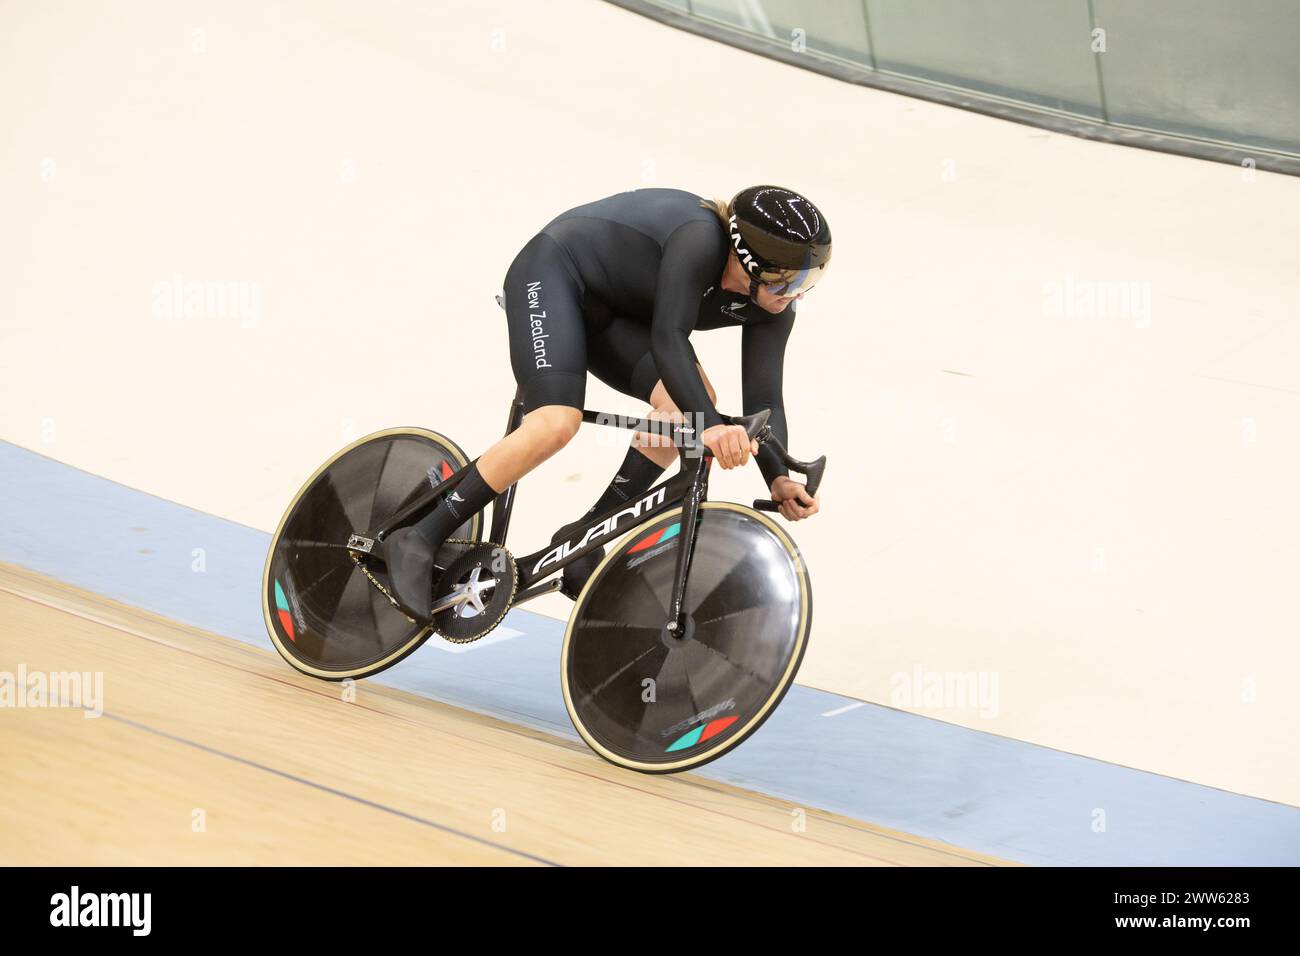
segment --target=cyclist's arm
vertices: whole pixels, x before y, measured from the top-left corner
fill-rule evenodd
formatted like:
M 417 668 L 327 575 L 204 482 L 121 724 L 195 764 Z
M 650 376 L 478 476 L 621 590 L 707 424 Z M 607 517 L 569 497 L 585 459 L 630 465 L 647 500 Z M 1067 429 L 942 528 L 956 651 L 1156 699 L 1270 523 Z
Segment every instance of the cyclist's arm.
M 689 341 L 689 334 L 694 329 L 703 296 L 719 279 L 725 259 L 725 241 L 721 238 L 716 224 L 697 220 L 685 224 L 674 231 L 665 244 L 657 282 L 651 334 L 652 352 L 659 375 L 669 395 L 680 410 L 701 416 L 695 426 L 700 432 L 723 421 L 710 399 L 696 364 L 696 358 Z
M 764 408 L 772 410 L 768 423 L 775 437 L 788 448 L 788 431 L 783 399 L 783 365 L 786 346 L 795 318 L 793 303 L 780 314 L 767 316 L 745 325 L 742 334 L 742 390 L 743 414 L 752 414 Z M 771 445 L 760 445 L 757 462 L 769 489 L 777 477 L 789 474 Z

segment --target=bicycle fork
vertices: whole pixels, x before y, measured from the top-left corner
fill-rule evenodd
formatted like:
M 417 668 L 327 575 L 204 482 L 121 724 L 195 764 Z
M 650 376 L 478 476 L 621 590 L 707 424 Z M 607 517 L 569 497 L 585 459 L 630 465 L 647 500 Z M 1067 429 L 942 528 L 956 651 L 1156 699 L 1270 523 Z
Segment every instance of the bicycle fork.
M 704 448 L 694 430 L 676 424 L 673 428 L 674 442 L 677 446 L 683 473 L 689 466 L 694 468 L 690 485 L 683 498 L 681 538 L 683 544 L 678 550 L 666 629 L 669 635 L 677 639 L 684 638 L 686 632 L 684 607 L 685 589 L 696 543 L 700 506 L 707 496 L 708 476 L 714 458 Z M 764 409 L 746 416 L 723 416 L 725 422 L 743 426 L 749 439 L 757 439 L 761 445 L 774 438 L 766 425 L 771 411 Z M 777 446 L 784 459 L 794 465 L 777 442 Z
M 702 456 L 695 459 L 695 472 L 683 500 L 680 535 L 682 543 L 677 553 L 672 592 L 666 629 L 673 638 L 681 639 L 685 633 L 684 593 L 694 551 L 700 506 L 707 496 L 708 476 L 712 459 Z M 683 466 L 687 459 L 682 455 Z

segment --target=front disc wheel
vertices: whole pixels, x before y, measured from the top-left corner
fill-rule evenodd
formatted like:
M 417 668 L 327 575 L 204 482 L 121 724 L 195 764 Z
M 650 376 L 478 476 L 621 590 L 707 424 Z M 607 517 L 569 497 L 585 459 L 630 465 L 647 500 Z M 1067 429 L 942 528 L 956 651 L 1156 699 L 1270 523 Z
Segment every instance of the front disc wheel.
M 684 596 L 685 630 L 678 636 L 666 628 L 678 549 L 683 546 L 680 507 L 637 527 L 607 555 L 578 598 L 566 632 L 562 654 L 562 680 L 566 706 L 578 732 L 597 753 L 615 764 L 646 773 L 681 772 L 719 758 L 756 731 L 791 686 L 807 644 L 812 608 L 810 581 L 796 545 L 779 526 L 762 514 L 732 503 L 708 502 L 701 505 L 692 562 Z

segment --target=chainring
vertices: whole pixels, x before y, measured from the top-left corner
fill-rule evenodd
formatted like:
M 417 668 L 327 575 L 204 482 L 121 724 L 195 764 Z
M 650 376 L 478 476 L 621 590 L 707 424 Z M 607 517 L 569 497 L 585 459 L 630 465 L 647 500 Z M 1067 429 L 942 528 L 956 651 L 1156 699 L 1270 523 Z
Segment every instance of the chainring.
M 469 594 L 469 599 L 460 604 L 436 613 L 433 618 L 435 630 L 449 642 L 460 644 L 475 641 L 491 631 L 501 622 L 513 602 L 518 582 L 517 564 L 511 553 L 502 546 L 489 543 L 475 545 L 451 563 L 442 575 L 435 588 L 435 604 L 447 596 Z

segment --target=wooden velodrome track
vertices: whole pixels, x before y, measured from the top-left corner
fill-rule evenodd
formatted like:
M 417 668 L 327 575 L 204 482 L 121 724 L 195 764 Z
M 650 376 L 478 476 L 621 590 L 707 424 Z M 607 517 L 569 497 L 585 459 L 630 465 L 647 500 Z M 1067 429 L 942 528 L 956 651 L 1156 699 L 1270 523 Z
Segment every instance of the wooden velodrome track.
M 10 565 L 0 564 L 0 670 L 103 672 L 103 717 L 89 718 L 77 707 L 0 709 L 0 746 L 9 770 L 0 798 L 0 862 L 7 864 L 572 864 L 1005 865 L 1003 861 L 688 775 L 651 778 L 602 763 L 579 744 L 377 685 L 360 683 L 354 702 L 342 699 L 341 687 L 298 675 L 270 652 L 164 619 Z

